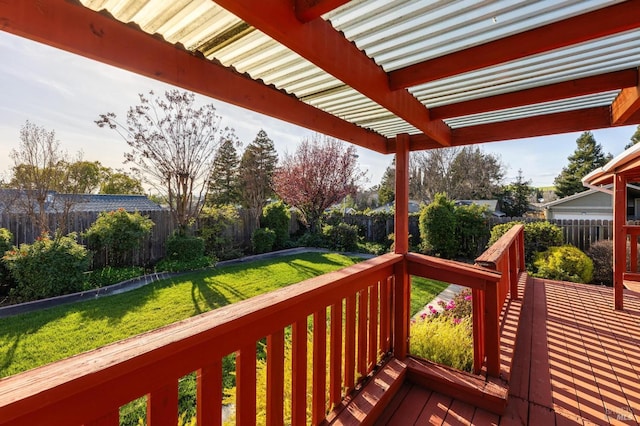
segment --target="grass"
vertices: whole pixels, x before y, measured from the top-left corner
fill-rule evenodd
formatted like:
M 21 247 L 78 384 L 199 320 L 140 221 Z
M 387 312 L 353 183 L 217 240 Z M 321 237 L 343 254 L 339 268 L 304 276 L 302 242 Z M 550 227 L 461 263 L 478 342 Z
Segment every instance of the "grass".
M 307 253 L 302 255 L 290 256 L 235 265 L 197 272 L 168 280 L 162 280 L 130 292 L 98 299 L 2 319 L 0 323 L 0 377 L 5 377 L 81 353 L 232 303 L 356 263 L 361 260 L 338 254 Z M 412 281 L 412 315 L 442 290 L 446 284 L 414 277 Z

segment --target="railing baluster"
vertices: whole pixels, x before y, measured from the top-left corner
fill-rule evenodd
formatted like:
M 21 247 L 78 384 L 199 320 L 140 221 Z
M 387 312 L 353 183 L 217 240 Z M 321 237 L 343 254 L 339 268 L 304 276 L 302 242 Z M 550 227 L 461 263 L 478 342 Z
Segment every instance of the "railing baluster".
M 377 363 L 378 347 L 377 333 L 378 333 L 379 291 L 380 282 L 376 282 L 373 286 L 370 287 L 369 308 L 369 320 L 370 322 L 368 332 L 369 330 L 368 342 L 369 340 L 367 370 L 370 372 Z
M 359 292 L 358 293 L 358 311 L 357 338 L 358 342 L 357 349 L 357 371 L 361 378 L 366 376 L 367 339 L 368 335 L 367 330 L 367 322 L 368 292 L 366 288 Z
M 356 302 L 355 295 L 347 296 L 346 309 L 345 344 L 344 365 L 344 384 L 347 393 L 354 388 L 355 363 L 356 325 Z
M 331 322 L 330 326 L 331 330 L 330 343 L 330 402 L 335 407 L 342 399 L 342 343 L 342 300 L 341 302 L 331 305 Z
M 267 336 L 267 388 L 266 392 L 267 404 L 267 425 L 275 425 L 279 426 L 284 424 L 284 364 L 284 331 L 280 330 Z
M 313 369 L 312 412 L 312 424 L 317 425 L 325 418 L 326 414 L 326 341 L 327 337 L 326 324 L 326 308 L 314 313 L 313 338 Z
M 473 315 L 472 313 L 473 329 L 474 359 L 473 366 L 475 375 L 479 373 L 484 362 L 485 353 L 484 330 L 484 318 L 485 314 L 484 307 L 484 292 L 477 289 L 472 289 L 472 303 Z
M 383 353 L 387 353 L 390 348 L 390 334 L 392 314 L 391 313 L 391 292 L 393 277 L 392 275 L 382 282 L 381 300 L 380 303 L 380 334 L 381 346 Z
M 147 397 L 147 425 L 151 426 L 176 425 L 178 420 L 178 379 L 172 382 L 152 391 Z
M 197 371 L 197 424 L 200 426 L 219 426 L 222 422 L 221 414 L 222 406 L 222 364 L 219 357 L 212 363 L 202 368 Z
M 307 387 L 307 323 L 306 319 L 300 320 L 293 324 L 292 339 L 292 347 L 293 351 L 292 358 L 292 425 L 306 425 Z
M 638 234 L 634 233 L 630 233 L 630 272 L 637 272 L 638 252 L 637 243 L 638 245 Z
M 255 342 L 243 346 L 237 353 L 236 358 L 236 402 L 237 424 L 251 426 L 256 424 L 256 349 Z

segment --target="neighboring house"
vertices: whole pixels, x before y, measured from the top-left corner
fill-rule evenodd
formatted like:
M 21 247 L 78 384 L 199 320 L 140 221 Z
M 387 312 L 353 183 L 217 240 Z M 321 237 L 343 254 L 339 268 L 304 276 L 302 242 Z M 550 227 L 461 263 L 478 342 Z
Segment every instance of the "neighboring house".
M 393 213 L 395 206 L 395 202 L 391 203 L 388 203 L 382 206 L 372 210 L 372 211 L 377 213 L 381 212 L 388 213 Z M 420 212 L 421 205 L 418 201 L 409 200 L 408 207 L 408 213 L 416 213 Z
M 500 210 L 499 204 L 499 200 L 456 200 L 455 203 L 456 206 L 470 205 L 473 204 L 486 207 L 488 212 L 490 212 L 492 216 L 499 217 L 504 217 L 505 213 Z
M 113 211 L 121 208 L 128 212 L 143 211 L 161 211 L 167 209 L 152 201 L 145 195 L 123 195 L 101 194 L 64 194 L 51 192 L 48 197 L 45 209 L 52 213 L 62 211 L 64 206 L 65 201 L 70 201 L 72 205 L 71 211 L 76 212 L 94 212 Z M 0 213 L 18 213 L 23 212 L 24 199 L 25 195 L 22 191 L 9 189 L 2 189 L 0 192 Z
M 588 219 L 613 220 L 612 193 L 594 189 L 590 189 L 585 191 L 544 204 L 543 206 L 546 219 Z M 640 186 L 632 185 L 628 185 L 627 190 L 627 218 L 630 220 L 637 220 L 640 216 Z M 609 185 L 604 188 L 610 190 L 612 186 Z

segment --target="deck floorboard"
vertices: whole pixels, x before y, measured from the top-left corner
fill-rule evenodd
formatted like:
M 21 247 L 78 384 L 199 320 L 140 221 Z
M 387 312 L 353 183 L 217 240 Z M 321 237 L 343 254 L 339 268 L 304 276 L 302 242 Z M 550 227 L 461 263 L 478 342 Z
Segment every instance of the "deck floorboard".
M 506 367 L 509 374 L 509 398 L 506 410 L 501 417 L 438 393 L 426 391 L 417 385 L 406 383 L 388 408 L 394 412 L 386 412 L 377 424 L 524 425 L 640 425 L 640 293 L 625 290 L 623 311 L 613 311 L 613 293 L 612 288 L 529 278 L 523 288 L 524 297 L 520 309 L 512 310 L 521 318 L 507 318 L 507 328 L 518 324 L 517 335 L 508 329 L 506 343 L 515 345 L 514 357 Z

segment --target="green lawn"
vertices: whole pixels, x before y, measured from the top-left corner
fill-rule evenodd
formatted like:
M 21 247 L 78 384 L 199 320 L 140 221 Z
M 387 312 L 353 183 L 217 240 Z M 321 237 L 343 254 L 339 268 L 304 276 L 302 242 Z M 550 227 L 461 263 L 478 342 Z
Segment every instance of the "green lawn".
M 232 303 L 356 263 L 361 260 L 338 254 L 308 253 L 306 254 L 265 260 L 202 271 L 167 280 L 163 280 L 130 292 L 3 319 L 0 322 L 0 377 L 4 377 L 80 353 Z M 415 314 L 423 300 L 431 300 L 445 285 L 414 278 L 413 291 L 417 295 L 415 306 L 412 297 L 412 310 Z

